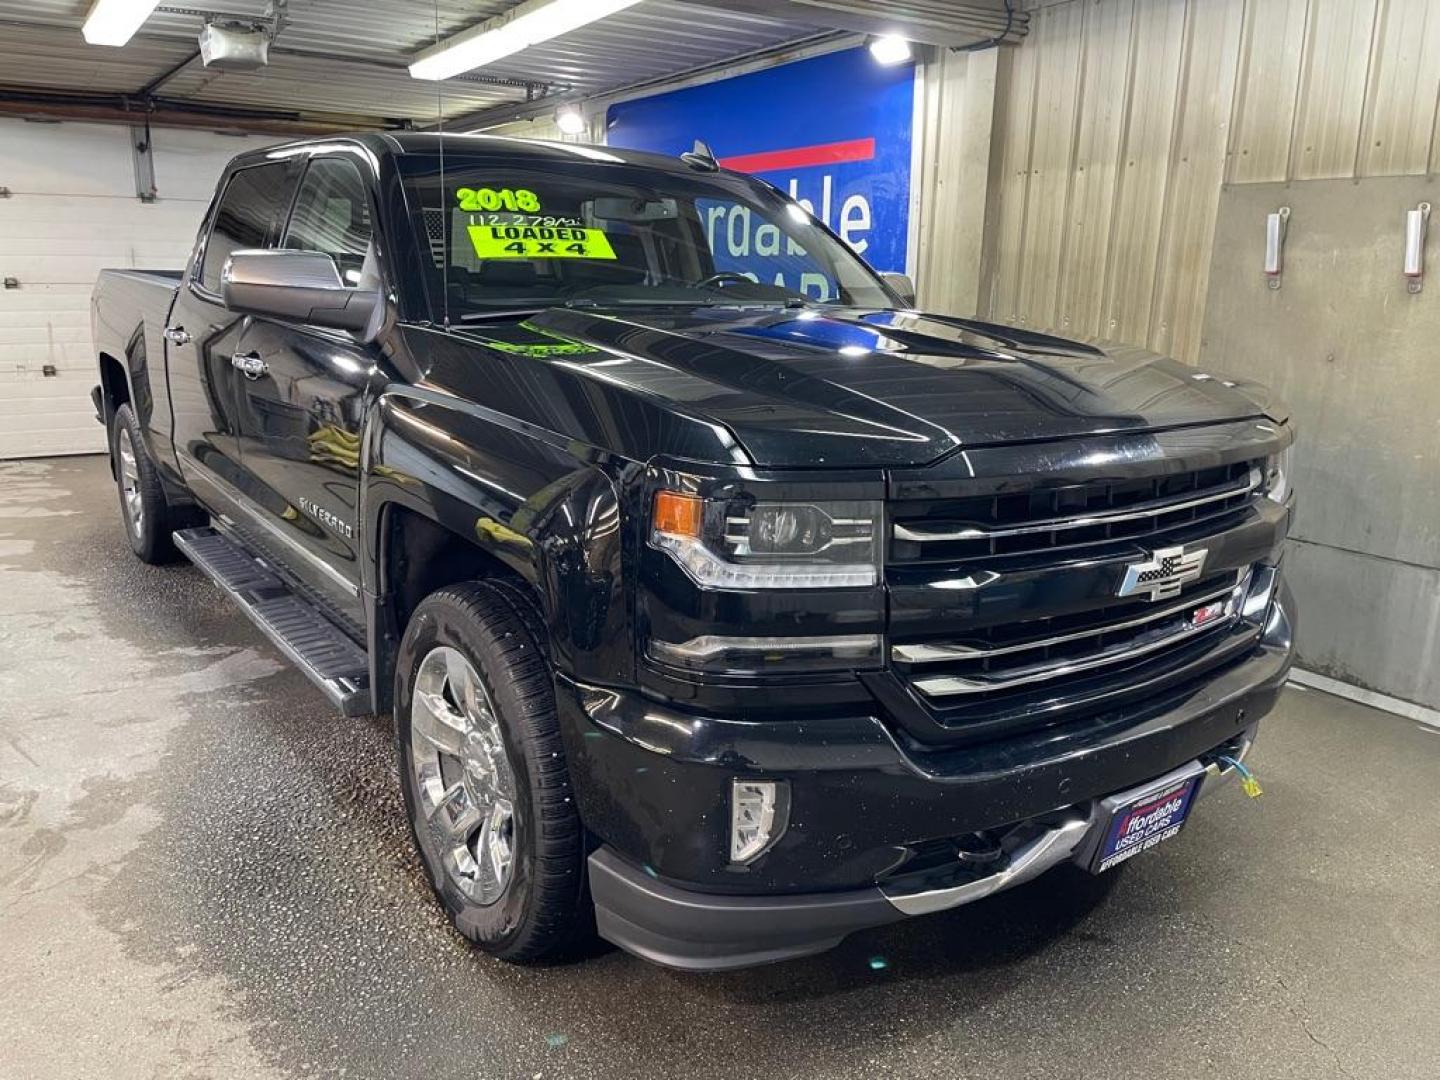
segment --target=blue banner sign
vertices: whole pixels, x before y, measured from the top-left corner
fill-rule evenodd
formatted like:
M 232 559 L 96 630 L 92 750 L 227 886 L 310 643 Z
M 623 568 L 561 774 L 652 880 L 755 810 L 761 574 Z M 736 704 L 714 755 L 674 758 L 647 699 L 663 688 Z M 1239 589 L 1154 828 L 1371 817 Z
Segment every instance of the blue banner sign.
M 906 272 L 909 246 L 915 69 L 911 66 L 886 67 L 876 63 L 865 48 L 857 48 L 609 107 L 606 140 L 613 146 L 677 154 L 690 150 L 697 138 L 707 142 L 725 168 L 758 174 L 803 204 L 878 270 Z M 774 238 L 756 235 L 744 207 L 732 207 L 706 216 L 717 268 L 755 267 L 755 256 L 783 258 Z M 803 280 L 779 261 L 773 271 L 808 292 L 823 293 L 823 284 Z

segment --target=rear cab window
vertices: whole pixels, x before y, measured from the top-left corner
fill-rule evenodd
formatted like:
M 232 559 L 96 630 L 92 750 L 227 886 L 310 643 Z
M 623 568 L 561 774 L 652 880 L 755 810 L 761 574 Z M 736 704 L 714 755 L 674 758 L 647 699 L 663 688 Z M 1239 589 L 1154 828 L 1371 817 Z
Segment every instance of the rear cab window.
M 212 295 L 219 295 L 221 271 L 226 260 L 236 250 L 273 246 L 292 190 L 292 170 L 288 162 L 273 162 L 240 169 L 232 175 L 215 210 L 196 280 L 200 288 Z

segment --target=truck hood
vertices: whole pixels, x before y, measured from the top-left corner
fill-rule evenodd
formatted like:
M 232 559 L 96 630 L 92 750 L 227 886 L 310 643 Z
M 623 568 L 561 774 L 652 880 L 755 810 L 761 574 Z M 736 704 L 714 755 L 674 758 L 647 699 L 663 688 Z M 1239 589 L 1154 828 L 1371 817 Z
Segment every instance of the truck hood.
M 1136 347 L 1095 345 L 949 316 L 859 309 L 728 306 L 552 308 L 514 325 L 467 328 L 461 336 L 505 352 L 520 353 L 664 402 L 669 408 L 727 427 L 756 465 L 897 466 L 925 464 L 962 447 L 1163 429 L 1259 417 L 1269 404 L 1263 388 L 1203 372 Z

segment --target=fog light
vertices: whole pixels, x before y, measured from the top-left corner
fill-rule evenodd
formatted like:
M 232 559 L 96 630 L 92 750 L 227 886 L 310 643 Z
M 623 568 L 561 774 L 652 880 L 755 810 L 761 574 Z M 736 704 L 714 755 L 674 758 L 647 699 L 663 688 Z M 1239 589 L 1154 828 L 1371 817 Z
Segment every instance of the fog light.
M 782 782 L 733 780 L 732 784 L 731 805 L 731 861 L 735 863 L 747 863 L 766 851 L 783 832 L 785 826 L 784 801 L 785 791 Z

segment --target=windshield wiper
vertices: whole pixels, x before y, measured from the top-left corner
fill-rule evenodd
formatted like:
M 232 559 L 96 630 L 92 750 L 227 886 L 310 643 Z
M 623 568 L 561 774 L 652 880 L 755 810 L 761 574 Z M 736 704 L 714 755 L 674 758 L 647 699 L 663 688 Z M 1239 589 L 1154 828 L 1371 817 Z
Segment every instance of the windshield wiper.
M 810 306 L 809 299 L 799 297 L 765 298 L 725 296 L 721 295 L 700 295 L 692 298 L 660 297 L 639 297 L 635 296 L 607 298 L 581 297 L 555 301 L 542 307 L 509 308 L 466 312 L 455 317 L 455 322 L 466 323 L 529 318 L 555 308 L 645 307 L 782 307 L 799 308 Z
M 604 301 L 605 306 L 662 306 L 701 307 L 716 306 L 716 300 L 702 297 L 692 299 L 666 298 L 622 297 Z
M 545 306 L 486 310 L 467 312 L 457 316 L 455 322 L 476 322 L 497 320 L 528 318 L 559 307 L 570 308 L 592 308 L 601 306 L 600 302 L 591 298 L 575 298 L 562 300 L 557 297 L 553 302 L 545 301 Z
M 543 313 L 548 308 L 520 308 L 518 309 L 501 309 L 490 311 L 482 311 L 468 312 L 458 315 L 455 320 L 461 323 L 526 318 Z

